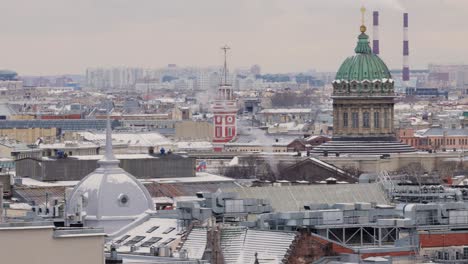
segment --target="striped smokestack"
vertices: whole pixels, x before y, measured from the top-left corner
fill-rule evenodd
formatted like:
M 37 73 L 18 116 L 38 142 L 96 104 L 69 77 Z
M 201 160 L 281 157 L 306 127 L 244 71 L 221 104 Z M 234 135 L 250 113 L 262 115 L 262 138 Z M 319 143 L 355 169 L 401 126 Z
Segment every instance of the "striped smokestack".
M 373 50 L 374 54 L 378 55 L 380 54 L 379 37 L 379 13 L 378 11 L 374 11 L 373 14 Z
M 404 25 L 403 32 L 403 81 L 409 81 L 410 79 L 409 59 L 409 49 L 408 30 L 408 13 L 404 13 L 403 18 L 403 27 Z

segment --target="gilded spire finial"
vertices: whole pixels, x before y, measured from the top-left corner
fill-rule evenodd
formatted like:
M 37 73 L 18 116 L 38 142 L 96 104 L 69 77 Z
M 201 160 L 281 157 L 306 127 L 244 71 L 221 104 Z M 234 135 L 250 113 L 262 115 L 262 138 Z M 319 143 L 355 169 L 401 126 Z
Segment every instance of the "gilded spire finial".
M 367 28 L 366 29 L 365 22 L 365 17 L 366 9 L 363 5 L 360 10 L 361 12 L 361 25 L 360 29 L 361 33 L 365 33 Z

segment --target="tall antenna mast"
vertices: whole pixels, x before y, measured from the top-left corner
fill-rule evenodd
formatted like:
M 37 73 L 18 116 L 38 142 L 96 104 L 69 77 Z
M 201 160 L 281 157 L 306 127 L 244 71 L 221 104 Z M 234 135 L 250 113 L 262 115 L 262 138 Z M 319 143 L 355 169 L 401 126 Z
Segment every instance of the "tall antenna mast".
M 230 47 L 226 45 L 221 48 L 224 52 L 224 69 L 223 67 L 224 83 L 222 80 L 222 85 L 226 86 L 227 84 L 228 86 L 228 77 L 227 60 L 227 53 L 230 48 Z

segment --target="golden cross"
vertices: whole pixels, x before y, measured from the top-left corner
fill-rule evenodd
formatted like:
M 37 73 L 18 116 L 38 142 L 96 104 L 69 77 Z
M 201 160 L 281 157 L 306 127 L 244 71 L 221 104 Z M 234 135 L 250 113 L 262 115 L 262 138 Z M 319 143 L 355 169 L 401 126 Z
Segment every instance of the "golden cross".
M 365 15 L 366 9 L 363 5 L 360 10 L 362 14 L 362 25 L 365 25 Z

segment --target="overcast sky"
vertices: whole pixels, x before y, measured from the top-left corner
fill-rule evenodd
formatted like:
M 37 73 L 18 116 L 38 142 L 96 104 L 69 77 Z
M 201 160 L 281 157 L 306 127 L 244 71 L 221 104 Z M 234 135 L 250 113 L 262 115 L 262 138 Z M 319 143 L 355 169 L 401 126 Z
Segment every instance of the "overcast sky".
M 124 66 L 159 67 L 172 63 L 184 66 L 207 66 L 220 64 L 222 59 L 220 47 L 228 43 L 232 48 L 230 63 L 236 67 L 260 64 L 264 72 L 289 72 L 310 70 L 333 71 L 337 69 L 346 56 L 352 55 L 360 25 L 360 5 L 364 2 L 369 11 L 367 15 L 368 32 L 372 37 L 371 10 L 380 10 L 381 26 L 380 32 L 382 57 L 391 68 L 401 68 L 402 58 L 402 14 L 405 9 L 410 15 L 410 60 L 412 68 L 423 68 L 429 63 L 468 63 L 468 0 L 462 0 L 0 0 L 2 11 L 0 17 L 0 68 L 16 70 L 20 75 L 41 74 L 84 73 L 87 67 L 100 66 Z

